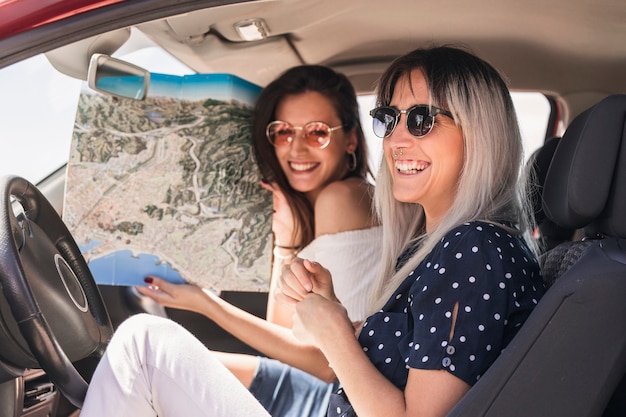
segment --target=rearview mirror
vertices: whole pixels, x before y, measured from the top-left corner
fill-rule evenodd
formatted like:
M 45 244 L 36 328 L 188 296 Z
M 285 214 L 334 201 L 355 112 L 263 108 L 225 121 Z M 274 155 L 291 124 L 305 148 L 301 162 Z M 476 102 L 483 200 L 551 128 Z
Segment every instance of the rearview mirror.
M 96 91 L 122 98 L 128 98 L 138 100 L 143 100 L 147 95 L 148 87 L 150 79 L 150 74 L 147 70 L 124 61 L 102 54 L 94 54 L 91 58 L 88 73 L 88 84 L 90 88 Z

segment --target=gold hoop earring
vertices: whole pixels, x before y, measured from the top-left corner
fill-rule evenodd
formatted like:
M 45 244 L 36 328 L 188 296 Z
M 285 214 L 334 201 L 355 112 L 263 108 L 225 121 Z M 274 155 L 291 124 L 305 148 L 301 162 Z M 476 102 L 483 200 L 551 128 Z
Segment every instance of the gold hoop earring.
M 348 161 L 348 168 L 351 173 L 357 169 L 357 158 L 355 152 L 351 152 L 347 154 L 352 158 Z

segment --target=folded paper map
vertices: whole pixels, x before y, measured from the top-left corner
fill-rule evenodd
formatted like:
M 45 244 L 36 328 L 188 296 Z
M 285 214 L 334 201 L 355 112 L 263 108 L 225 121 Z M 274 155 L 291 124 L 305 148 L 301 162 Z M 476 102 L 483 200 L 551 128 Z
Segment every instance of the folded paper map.
M 251 141 L 251 111 L 260 88 L 236 77 L 222 74 L 186 76 L 182 77 L 152 74 L 148 99 L 141 101 L 115 98 L 88 90 L 81 94 L 75 124 L 68 168 L 63 218 L 82 250 L 97 283 L 112 285 L 143 285 L 145 275 L 156 275 L 174 282 L 190 282 L 217 291 L 267 291 L 270 276 L 272 195 L 261 187 Z

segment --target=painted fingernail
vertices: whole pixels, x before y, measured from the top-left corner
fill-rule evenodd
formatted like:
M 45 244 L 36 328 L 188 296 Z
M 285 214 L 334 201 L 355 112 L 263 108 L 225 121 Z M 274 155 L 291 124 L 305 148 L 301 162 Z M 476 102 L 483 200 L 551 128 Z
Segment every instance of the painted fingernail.
M 152 284 L 153 282 L 153 278 L 151 277 L 146 277 L 145 279 L 144 277 L 144 282 L 148 284 Z

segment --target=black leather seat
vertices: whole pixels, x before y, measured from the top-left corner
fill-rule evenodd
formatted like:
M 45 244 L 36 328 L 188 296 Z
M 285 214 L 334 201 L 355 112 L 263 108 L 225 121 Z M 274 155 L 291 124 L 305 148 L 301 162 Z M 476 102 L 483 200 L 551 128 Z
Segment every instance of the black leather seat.
M 448 416 L 489 416 L 498 417 L 563 416 L 571 417 L 626 416 L 626 231 L 626 95 L 614 95 L 606 98 L 574 119 L 559 144 L 548 172 L 543 193 L 543 208 L 547 216 L 560 227 L 579 229 L 584 228 L 586 237 L 583 241 L 564 243 L 547 252 L 542 260 L 547 283 L 553 283 L 522 329 L 493 365 L 451 412 Z
M 531 183 L 531 202 L 536 225 L 534 236 L 537 240 L 542 252 L 547 251 L 564 242 L 572 241 L 576 232 L 576 229 L 558 226 L 554 221 L 547 217 L 543 209 L 543 204 L 542 194 L 548 170 L 561 137 L 553 137 L 545 142 L 543 146 L 538 149 L 530 156 L 527 169 L 528 178 Z

